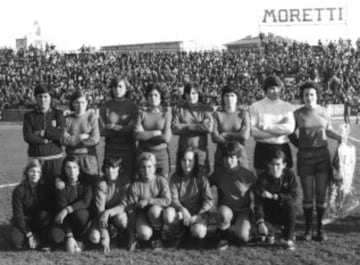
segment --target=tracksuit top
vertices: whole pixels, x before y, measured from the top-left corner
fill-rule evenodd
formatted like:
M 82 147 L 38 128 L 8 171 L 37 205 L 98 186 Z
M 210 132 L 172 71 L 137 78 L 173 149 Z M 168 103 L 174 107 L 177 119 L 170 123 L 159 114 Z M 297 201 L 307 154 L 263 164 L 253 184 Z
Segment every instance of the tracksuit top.
M 266 171 L 261 174 L 258 178 L 255 185 L 255 210 L 256 220 L 264 218 L 263 202 L 267 200 L 271 200 L 272 201 L 280 204 L 288 200 L 292 200 L 295 202 L 297 198 L 297 184 L 295 176 L 293 172 L 289 169 L 285 168 L 280 178 L 276 178 L 271 175 Z M 265 190 L 273 194 L 277 194 L 279 197 L 279 199 L 275 201 L 272 199 L 262 198 L 261 195 Z
M 13 211 L 12 224 L 16 227 L 25 235 L 29 232 L 31 232 L 27 224 L 27 220 L 29 219 L 35 218 L 40 212 L 45 211 L 49 212 L 53 205 L 51 205 L 50 194 L 48 188 L 43 185 L 39 183 L 34 189 L 29 185 L 28 181 L 24 180 L 17 186 L 15 188 L 12 194 L 12 209 Z
M 87 183 L 83 181 L 79 181 L 72 185 L 67 181 L 65 181 L 65 187 L 61 189 L 56 188 L 56 194 L 57 210 L 60 211 L 70 205 L 74 212 L 81 209 L 85 209 L 89 208 L 92 199 L 93 193 L 92 186 Z
M 23 128 L 23 132 L 24 140 L 29 144 L 28 153 L 28 157 L 41 158 L 45 160 L 60 158 L 63 156 L 63 151 L 61 146 L 60 141 L 64 133 L 64 118 L 62 112 L 58 110 L 50 108 L 46 113 L 42 113 L 40 110 L 36 109 L 25 114 L 24 117 Z M 35 131 L 39 131 L 44 129 L 45 133 L 44 137 L 39 136 L 35 134 Z M 44 143 L 46 138 L 50 142 Z

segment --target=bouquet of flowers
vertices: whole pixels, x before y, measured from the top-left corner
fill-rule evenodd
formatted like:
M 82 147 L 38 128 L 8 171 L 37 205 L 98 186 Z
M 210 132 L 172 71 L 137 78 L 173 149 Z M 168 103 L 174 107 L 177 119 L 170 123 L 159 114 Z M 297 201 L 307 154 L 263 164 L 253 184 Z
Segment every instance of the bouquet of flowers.
M 337 217 L 343 217 L 360 202 L 352 196 L 352 182 L 353 180 L 356 162 L 356 153 L 355 146 L 349 143 L 348 140 L 350 129 L 349 124 L 344 124 L 342 127 L 342 142 L 338 145 L 333 161 L 333 180 L 330 186 L 329 206 L 329 210 L 330 217 L 336 218 Z

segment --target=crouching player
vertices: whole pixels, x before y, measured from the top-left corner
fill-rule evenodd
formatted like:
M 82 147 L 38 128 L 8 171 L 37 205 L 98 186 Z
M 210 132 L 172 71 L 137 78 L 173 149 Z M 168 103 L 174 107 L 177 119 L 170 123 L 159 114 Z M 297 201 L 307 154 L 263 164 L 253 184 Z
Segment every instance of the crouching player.
M 213 205 L 213 199 L 209 183 L 206 177 L 200 174 L 199 166 L 198 155 L 194 149 L 190 147 L 190 148 L 180 151 L 177 158 L 176 171 L 172 176 L 170 180 L 170 187 L 172 202 L 171 207 L 168 207 L 164 212 L 164 218 L 165 226 L 170 231 L 164 231 L 172 240 L 175 246 L 178 246 L 181 241 L 181 236 L 183 235 L 184 227 L 190 228 L 191 236 L 196 239 L 198 243 L 197 245 L 200 247 L 207 233 L 208 216 L 208 212 Z
M 224 145 L 223 154 L 225 169 L 221 176 L 213 174 L 210 179 L 210 183 L 216 186 L 218 193 L 218 199 L 217 222 L 218 222 L 217 235 L 218 239 L 217 248 L 222 251 L 228 247 L 228 234 L 229 228 L 233 225 L 232 229 L 236 238 L 239 243 L 245 243 L 249 241 L 251 228 L 250 221 L 252 190 L 256 180 L 255 176 L 252 172 L 241 166 L 241 162 L 244 156 L 245 150 L 238 142 L 230 141 Z
M 294 175 L 291 170 L 286 168 L 286 158 L 284 152 L 281 150 L 276 150 L 273 153 L 268 164 L 268 170 L 262 173 L 257 180 L 255 187 L 255 211 L 259 234 L 266 235 L 270 244 L 274 244 L 275 240 L 275 226 L 283 226 L 283 236 L 285 247 L 290 250 L 295 250 L 294 235 L 296 217 L 294 205 L 297 197 L 297 183 Z
M 87 182 L 85 177 L 81 174 L 80 163 L 78 157 L 68 156 L 64 159 L 61 178 L 64 183 L 64 187 L 56 186 L 56 207 L 58 211 L 53 223 L 55 223 L 50 232 L 50 238 L 55 244 L 59 244 L 65 241 L 67 251 L 71 253 L 81 251 L 82 245 L 82 241 L 90 224 L 89 208 L 92 198 L 92 186 Z
M 128 248 L 131 252 L 136 249 L 138 242 L 137 240 L 146 241 L 151 241 L 151 246 L 155 249 L 162 248 L 161 236 L 161 232 L 163 224 L 163 210 L 169 206 L 171 201 L 171 196 L 168 183 L 165 177 L 155 174 L 156 168 L 156 158 L 152 153 L 144 152 L 139 155 L 137 162 L 138 175 L 129 190 L 127 205 L 135 207 L 136 216 L 135 227 L 130 227 L 130 235 Z
M 89 233 L 89 241 L 94 244 L 101 244 L 105 253 L 110 252 L 110 240 L 112 236 L 110 232 L 111 225 L 115 228 L 117 232 L 122 232 L 127 228 L 128 222 L 128 217 L 125 211 L 125 207 L 123 205 L 126 198 L 130 182 L 130 177 L 121 174 L 122 165 L 121 164 L 122 160 L 121 159 L 116 160 L 112 158 L 106 158 L 103 167 L 103 172 L 106 178 L 96 184 L 94 198 L 95 206 L 95 219 Z
M 13 214 L 12 223 L 11 240 L 15 248 L 21 249 L 26 242 L 29 249 L 33 249 L 47 245 L 47 238 L 48 226 L 51 220 L 50 210 L 51 204 L 49 189 L 40 181 L 42 177 L 42 165 L 38 159 L 33 159 L 28 162 L 24 170 L 24 179 L 14 190 L 12 196 L 12 202 Z

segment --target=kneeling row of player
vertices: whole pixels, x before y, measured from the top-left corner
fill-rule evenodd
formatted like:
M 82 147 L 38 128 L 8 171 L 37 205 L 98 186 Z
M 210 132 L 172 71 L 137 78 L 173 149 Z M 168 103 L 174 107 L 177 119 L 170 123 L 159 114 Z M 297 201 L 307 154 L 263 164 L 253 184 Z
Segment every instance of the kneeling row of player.
M 238 241 L 247 242 L 250 236 L 250 221 L 251 203 L 255 195 L 255 213 L 257 228 L 260 233 L 268 236 L 271 242 L 274 235 L 273 225 L 280 225 L 284 226 L 283 235 L 288 249 L 294 249 L 293 239 L 295 224 L 294 203 L 297 197 L 295 176 L 286 167 L 284 154 L 281 150 L 274 152 L 267 171 L 256 180 L 254 174 L 240 165 L 239 159 L 244 151 L 241 145 L 235 142 L 229 142 L 224 149 L 223 156 L 226 167 L 221 177 L 212 176 L 208 179 L 200 173 L 197 152 L 192 149 L 187 149 L 178 154 L 176 172 L 171 176 L 169 184 L 166 178 L 156 175 L 156 161 L 153 154 L 145 152 L 138 157 L 138 176 L 132 183 L 122 175 L 120 161 L 105 160 L 103 167 L 104 178 L 93 187 L 83 178 L 77 158 L 67 157 L 64 161 L 62 171 L 62 180 L 56 183 L 55 196 L 41 184 L 41 164 L 39 160 L 31 160 L 26 166 L 24 172 L 24 181 L 15 188 L 12 199 L 13 207 L 12 231 L 11 238 L 15 248 L 22 248 L 27 243 L 29 248 L 33 249 L 53 244 L 65 243 L 68 252 L 81 251 L 81 242 L 86 239 L 95 244 L 101 244 L 105 252 L 110 252 L 111 226 L 120 231 L 128 231 L 128 248 L 133 251 L 140 241 L 150 241 L 154 249 L 162 246 L 162 235 L 173 242 L 178 242 L 187 227 L 190 231 L 191 236 L 202 241 L 207 234 L 209 211 L 213 206 L 213 197 L 209 184 L 217 186 L 218 196 L 217 221 L 217 247 L 222 250 L 228 246 L 227 234 L 231 226 Z

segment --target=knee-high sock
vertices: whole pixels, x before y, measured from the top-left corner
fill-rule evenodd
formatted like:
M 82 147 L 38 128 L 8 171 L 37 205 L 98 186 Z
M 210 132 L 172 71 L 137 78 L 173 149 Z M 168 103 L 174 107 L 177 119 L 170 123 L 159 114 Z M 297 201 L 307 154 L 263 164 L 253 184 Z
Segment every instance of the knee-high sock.
M 318 207 L 316 208 L 317 216 L 317 227 L 318 231 L 321 231 L 323 227 L 322 222 L 323 217 L 325 212 L 325 208 L 323 207 Z
M 303 211 L 304 211 L 305 225 L 305 229 L 306 231 L 310 231 L 312 227 L 312 222 L 313 208 L 304 208 Z

